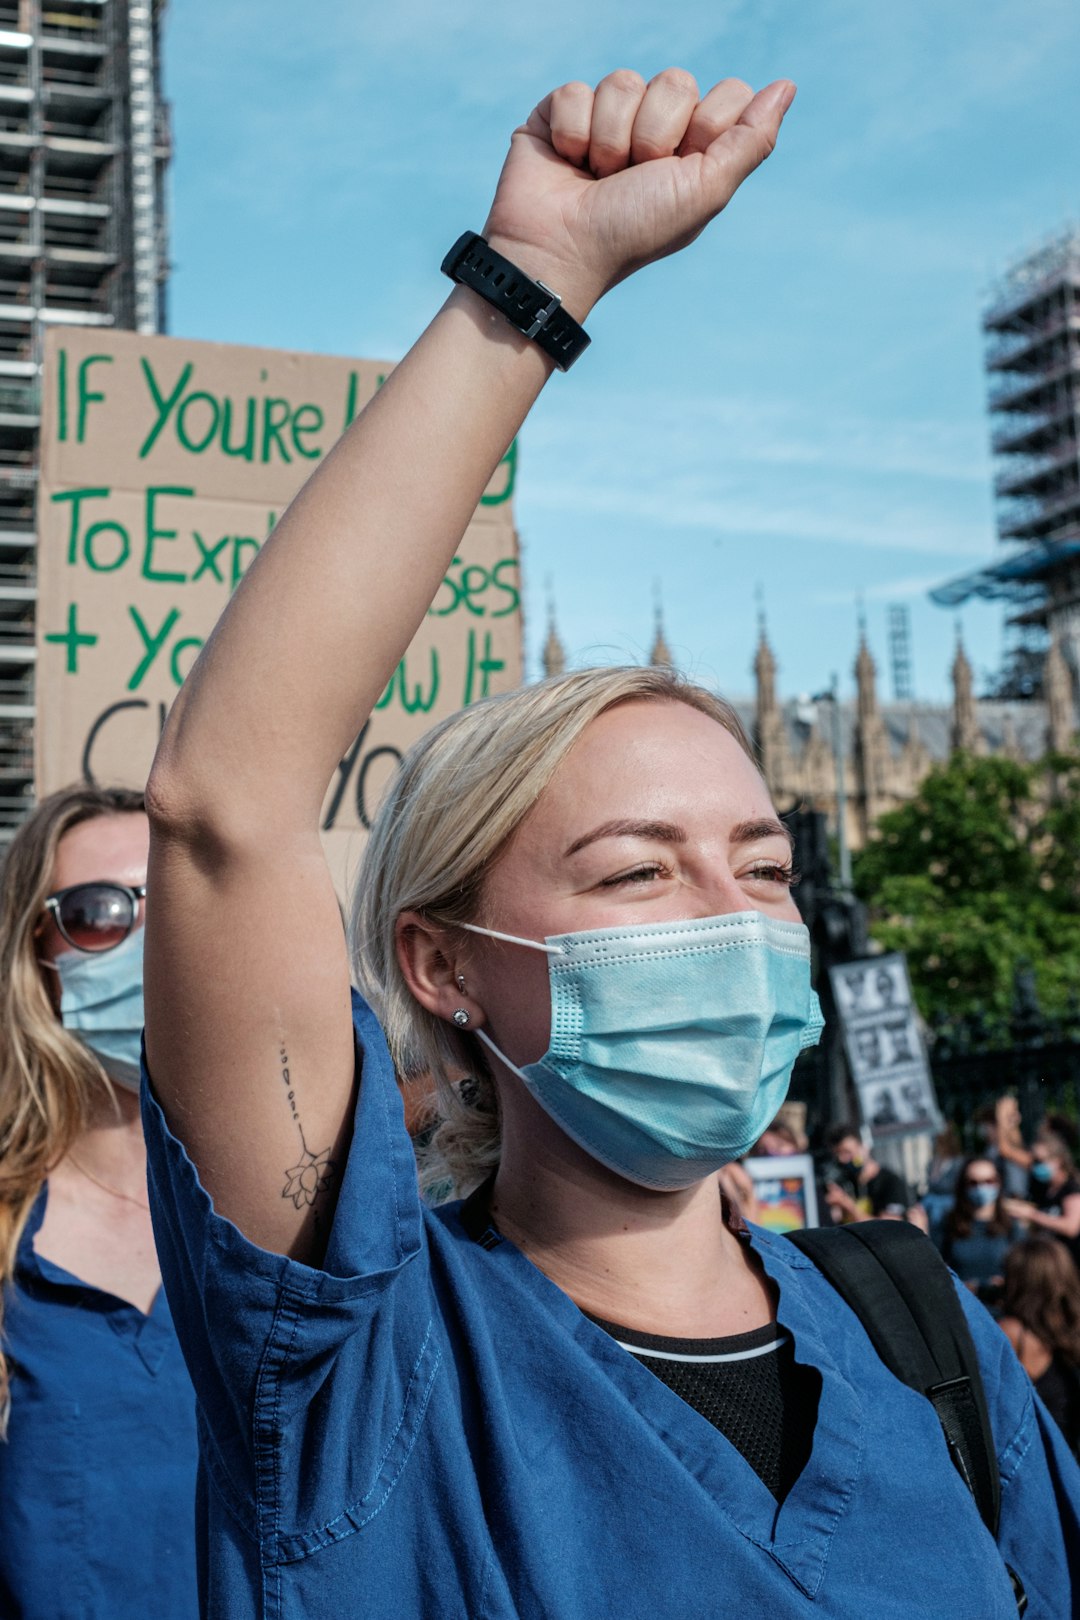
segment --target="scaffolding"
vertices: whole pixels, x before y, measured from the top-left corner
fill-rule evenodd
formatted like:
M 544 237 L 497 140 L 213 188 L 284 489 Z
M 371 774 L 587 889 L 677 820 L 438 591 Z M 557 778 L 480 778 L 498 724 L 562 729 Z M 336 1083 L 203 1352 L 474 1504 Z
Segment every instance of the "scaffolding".
M 164 0 L 0 0 L 0 848 L 32 806 L 36 576 L 34 506 L 37 481 L 43 334 L 49 326 L 120 327 L 150 332 L 164 330 L 167 257 L 165 181 L 171 150 L 168 109 L 161 92 L 159 40 Z
M 911 631 L 910 608 L 905 604 L 890 604 L 888 610 L 889 644 L 894 702 L 912 701 L 914 694 L 911 643 Z
M 997 286 L 983 315 L 991 417 L 991 442 L 996 460 L 995 494 L 998 537 L 1010 550 L 1000 561 L 935 589 L 932 598 L 952 607 L 975 596 L 1007 603 L 1016 651 L 1058 640 L 1077 677 L 1080 672 L 1080 228 L 1073 227 L 1012 267 Z

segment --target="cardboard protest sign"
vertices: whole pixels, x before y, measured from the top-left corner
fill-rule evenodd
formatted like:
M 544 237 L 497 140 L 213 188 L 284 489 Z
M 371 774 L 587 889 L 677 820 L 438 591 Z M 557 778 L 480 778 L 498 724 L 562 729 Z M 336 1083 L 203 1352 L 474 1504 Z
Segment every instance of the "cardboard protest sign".
M 218 616 L 290 499 L 390 372 L 387 364 L 133 334 L 58 328 L 46 335 L 38 528 L 37 675 L 35 769 L 38 796 L 76 781 L 142 786 L 172 700 Z M 493 478 L 422 627 L 328 789 L 323 812 L 324 833 L 335 874 L 344 880 L 388 778 L 406 748 L 434 723 L 464 705 L 519 684 L 523 670 L 517 542 L 511 515 L 517 448 L 512 445 Z

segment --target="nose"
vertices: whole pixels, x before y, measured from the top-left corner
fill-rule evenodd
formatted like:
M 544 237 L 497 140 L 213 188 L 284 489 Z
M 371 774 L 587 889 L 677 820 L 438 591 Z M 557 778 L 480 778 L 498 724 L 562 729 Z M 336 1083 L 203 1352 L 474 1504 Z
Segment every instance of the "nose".
M 792 917 L 799 915 L 787 891 L 778 894 L 776 903 L 769 899 L 767 895 L 750 893 L 726 863 L 715 868 L 710 872 L 709 881 L 700 894 L 700 916 L 722 916 L 742 912 L 767 911 L 774 915 L 780 912 L 786 915 L 789 907 Z
M 747 887 L 727 861 L 721 859 L 711 866 L 707 882 L 697 892 L 694 916 L 720 916 L 744 912 L 762 912 L 785 921 L 801 921 L 801 916 L 790 889 L 782 885 L 761 883 L 751 888 Z
M 746 892 L 732 874 L 728 873 L 713 884 L 710 891 L 711 907 L 708 915 L 725 915 L 743 911 L 752 911 L 758 909 L 758 905 Z

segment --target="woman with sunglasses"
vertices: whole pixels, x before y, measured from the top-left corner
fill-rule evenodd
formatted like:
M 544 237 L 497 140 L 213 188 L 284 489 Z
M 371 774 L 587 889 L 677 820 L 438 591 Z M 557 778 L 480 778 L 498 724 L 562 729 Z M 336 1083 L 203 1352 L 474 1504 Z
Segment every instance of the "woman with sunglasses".
M 997 1166 L 990 1160 L 976 1155 L 965 1160 L 960 1169 L 953 1203 L 945 1218 L 941 1242 L 942 1256 L 965 1284 L 989 1304 L 1001 1285 L 1005 1257 L 1011 1246 L 1023 1236 L 1023 1231 L 1003 1207 L 1001 1179 Z
M 193 1499 L 196 1462 L 193 1395 L 160 1281 L 146 1192 L 145 1151 L 137 1095 L 142 1004 L 142 954 L 148 827 L 141 794 L 85 787 L 56 793 L 41 804 L 14 837 L 2 869 L 0 917 L 0 1615 L 36 1620 L 78 1615 L 86 1620 L 195 1620 Z
M 791 846 L 731 705 L 661 669 L 582 670 L 468 709 L 433 729 L 402 764 L 371 836 L 353 907 L 354 964 L 369 1001 L 350 1010 L 348 955 L 318 830 L 325 789 L 421 623 L 494 467 L 597 298 L 627 275 L 693 240 L 771 149 L 795 87 L 724 81 L 707 94 L 676 70 L 645 83 L 629 72 L 553 92 L 514 135 L 483 239 L 462 237 L 446 261 L 457 286 L 427 331 L 280 520 L 177 697 L 149 781 L 152 910 L 148 920 L 146 1134 L 159 1254 L 200 1402 L 203 1604 L 211 1617 L 362 1615 L 367 1620 L 577 1620 L 598 1616 L 941 1617 L 1011 1620 L 1017 1612 L 1008 1563 L 1036 1593 L 1032 1620 L 1059 1620 L 1072 1606 L 1065 1535 L 1077 1533 L 1080 1474 L 1041 1431 L 1027 1383 L 999 1332 L 967 1295 L 1010 1487 L 996 1547 L 955 1467 L 930 1402 L 892 1377 L 840 1296 L 787 1240 L 749 1231 L 719 1192 L 718 1169 L 747 1151 L 777 1113 L 798 1051 L 818 1038 L 808 936 L 792 900 Z M 469 1197 L 424 1207 L 394 1069 L 439 1077 L 444 1115 L 428 1171 Z M 702 319 L 727 318 L 710 287 Z M 609 344 L 632 336 L 613 316 Z

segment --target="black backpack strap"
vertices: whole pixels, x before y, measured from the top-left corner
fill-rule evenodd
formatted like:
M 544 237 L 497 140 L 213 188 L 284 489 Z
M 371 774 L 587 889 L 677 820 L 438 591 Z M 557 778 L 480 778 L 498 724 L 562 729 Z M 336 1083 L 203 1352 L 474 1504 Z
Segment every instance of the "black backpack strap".
M 1000 1476 L 975 1347 L 950 1273 L 929 1239 L 907 1222 L 879 1220 L 789 1233 L 788 1238 L 815 1264 L 860 1319 L 883 1363 L 898 1379 L 927 1398 L 934 1407 L 954 1463 L 971 1492 L 984 1523 L 996 1540 L 1000 1511 Z

